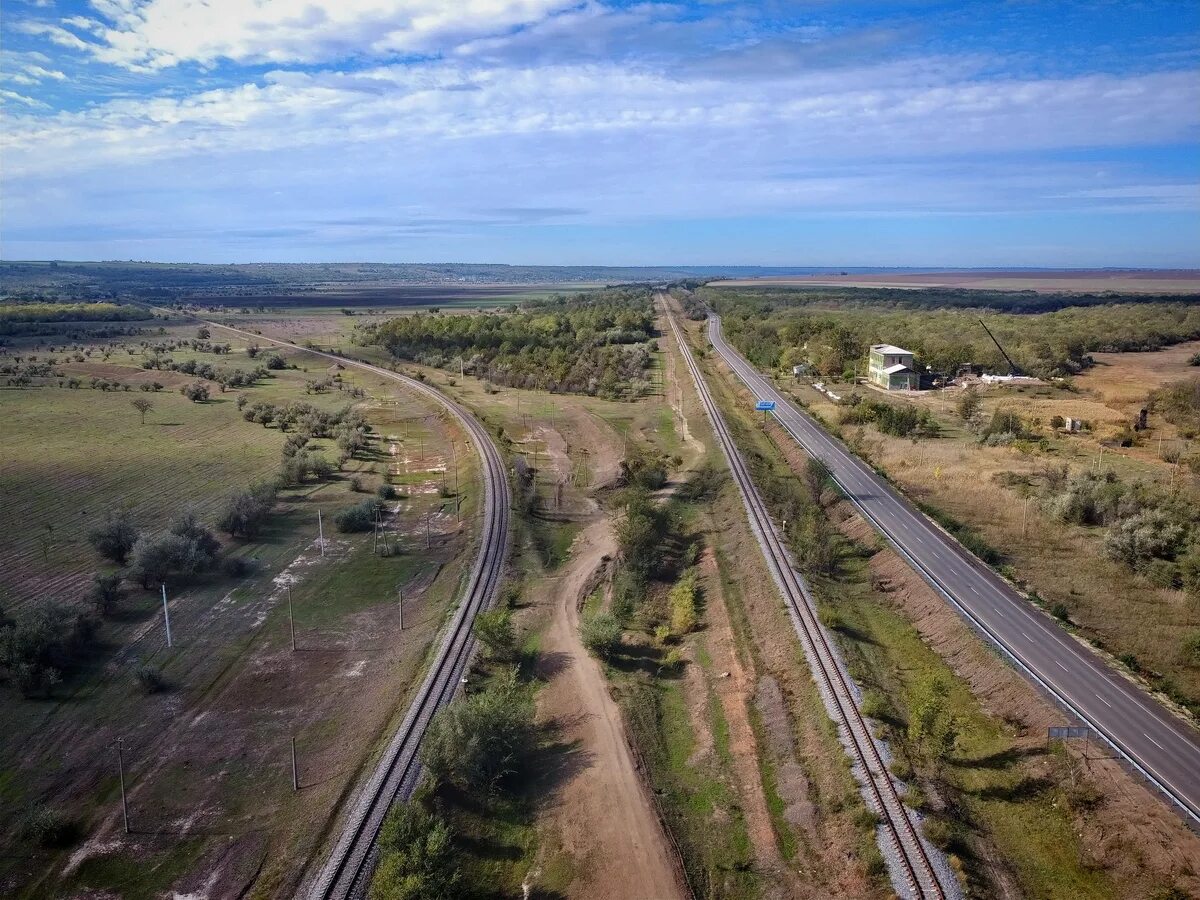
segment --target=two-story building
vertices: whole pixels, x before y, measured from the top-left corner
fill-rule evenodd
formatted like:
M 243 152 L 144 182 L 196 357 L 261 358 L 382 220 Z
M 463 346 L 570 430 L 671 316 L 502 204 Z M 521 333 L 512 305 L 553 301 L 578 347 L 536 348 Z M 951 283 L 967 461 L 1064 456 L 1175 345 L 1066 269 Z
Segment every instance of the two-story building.
M 913 368 L 913 353 L 889 344 L 881 344 L 870 347 L 868 378 L 870 382 L 887 390 L 917 390 L 919 386 L 919 374 Z

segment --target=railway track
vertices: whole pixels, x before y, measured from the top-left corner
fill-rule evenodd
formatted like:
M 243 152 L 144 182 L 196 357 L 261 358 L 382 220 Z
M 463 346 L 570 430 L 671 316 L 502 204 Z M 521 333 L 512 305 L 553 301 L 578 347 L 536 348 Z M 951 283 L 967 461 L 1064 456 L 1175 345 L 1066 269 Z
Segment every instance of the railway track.
M 484 516 L 478 556 L 467 581 L 462 600 L 442 638 L 435 657 L 401 725 L 392 738 L 370 778 L 360 788 L 345 816 L 340 836 L 327 860 L 307 879 L 299 894 L 314 900 L 340 900 L 364 896 L 377 856 L 375 841 L 393 801 L 410 797 L 420 776 L 419 746 L 433 715 L 455 697 L 474 651 L 472 627 L 477 612 L 489 608 L 496 597 L 507 549 L 510 505 L 504 461 L 487 431 L 466 409 L 425 383 L 349 357 L 311 349 L 209 321 L 208 325 L 233 331 L 244 336 L 327 358 L 398 382 L 437 402 L 459 421 L 468 432 L 481 459 L 484 488 Z
M 924 844 L 873 739 L 846 674 L 842 670 L 827 635 L 816 616 L 816 605 L 806 584 L 794 569 L 791 559 L 691 353 L 668 306 L 666 315 L 738 488 L 754 532 L 801 641 L 814 678 L 855 765 L 865 793 L 878 816 L 888 844 L 892 849 L 893 886 L 910 897 L 944 899 L 958 896 L 957 884 L 947 890 Z

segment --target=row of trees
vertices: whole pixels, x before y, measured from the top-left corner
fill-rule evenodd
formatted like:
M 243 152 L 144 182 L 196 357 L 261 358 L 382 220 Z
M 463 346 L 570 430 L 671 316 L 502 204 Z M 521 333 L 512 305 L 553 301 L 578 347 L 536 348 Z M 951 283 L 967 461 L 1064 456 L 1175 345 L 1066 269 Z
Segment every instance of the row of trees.
M 814 297 L 790 291 L 742 291 L 712 287 L 699 292 L 723 316 L 723 328 L 730 341 L 759 368 L 773 369 L 807 363 L 822 375 L 850 377 L 864 363 L 870 344 L 894 343 L 914 351 L 920 371 L 929 365 L 934 372 L 953 372 L 967 362 L 995 371 L 1007 371 L 1007 362 L 978 323 L 979 311 L 947 307 L 940 293 L 912 291 L 907 305 L 887 300 L 866 302 L 862 296 L 837 292 Z M 1143 302 L 1141 298 L 1124 297 L 1099 305 L 1056 305 L 1052 311 L 1031 313 L 990 313 L 985 317 L 989 327 L 1016 362 L 1027 371 L 1044 377 L 1074 374 L 1089 366 L 1093 352 L 1151 350 L 1200 336 L 1200 305 L 1185 301 Z

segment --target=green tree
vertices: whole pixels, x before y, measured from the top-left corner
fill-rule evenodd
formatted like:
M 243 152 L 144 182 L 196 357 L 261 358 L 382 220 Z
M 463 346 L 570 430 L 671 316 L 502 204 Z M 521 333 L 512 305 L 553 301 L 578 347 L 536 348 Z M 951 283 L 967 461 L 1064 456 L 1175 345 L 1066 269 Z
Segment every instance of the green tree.
M 534 704 L 528 689 L 518 683 L 513 673 L 479 693 L 471 694 L 438 711 L 424 737 L 421 751 L 422 761 L 435 779 L 467 791 L 482 789 L 494 790 L 504 778 L 514 773 L 525 763 L 534 745 Z
M 99 573 L 94 578 L 90 596 L 97 615 L 108 616 L 121 598 L 122 575 L 118 573 L 107 574 Z
M 426 811 L 414 802 L 395 804 L 385 821 L 379 836 L 380 859 L 369 890 L 369 900 L 451 900 L 459 895 L 460 872 L 457 865 L 451 830 L 442 818 Z
M 689 569 L 670 590 L 668 599 L 671 621 L 671 631 L 676 635 L 682 636 L 694 629 L 697 623 L 697 579 L 695 569 Z
M 973 384 L 969 384 L 962 391 L 956 402 L 956 410 L 959 417 L 964 421 L 968 422 L 974 419 L 981 407 L 981 400 L 978 390 Z
M 89 531 L 87 540 L 102 556 L 120 565 L 124 564 L 138 537 L 138 533 L 126 511 L 107 514 L 103 522 Z

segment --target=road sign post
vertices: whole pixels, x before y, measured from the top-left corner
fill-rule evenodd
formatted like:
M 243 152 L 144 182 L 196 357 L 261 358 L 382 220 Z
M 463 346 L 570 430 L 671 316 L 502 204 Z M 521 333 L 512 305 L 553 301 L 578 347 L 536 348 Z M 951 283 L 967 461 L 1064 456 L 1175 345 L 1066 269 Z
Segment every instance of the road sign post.
M 765 431 L 768 414 L 774 411 L 776 406 L 776 402 L 772 400 L 760 399 L 756 403 L 755 410 L 763 412 L 764 416 L 763 426 Z

